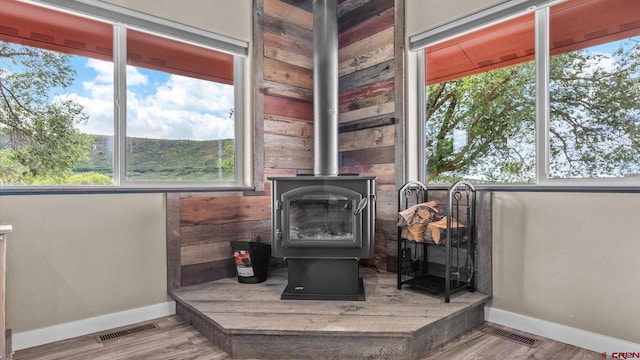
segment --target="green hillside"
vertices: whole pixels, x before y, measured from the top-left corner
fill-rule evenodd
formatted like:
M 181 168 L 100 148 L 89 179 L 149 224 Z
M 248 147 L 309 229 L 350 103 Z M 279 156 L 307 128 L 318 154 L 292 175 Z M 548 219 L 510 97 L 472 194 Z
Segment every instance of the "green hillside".
M 96 172 L 113 178 L 113 136 L 102 136 L 96 135 L 90 152 L 89 159 L 80 162 L 74 171 L 76 173 Z
M 167 140 L 140 138 L 127 138 L 128 143 L 127 166 L 127 181 L 143 181 L 148 180 L 163 181 L 233 180 L 233 139 L 200 141 L 184 140 Z M 95 135 L 90 151 L 88 159 L 81 161 L 74 170 L 74 174 L 98 173 L 113 179 L 113 136 L 107 136 Z M 9 139 L 7 135 L 0 133 L 0 149 L 7 147 Z
M 127 166 L 127 181 L 138 181 L 151 180 L 160 181 L 164 180 L 171 181 L 224 180 L 233 179 L 233 169 L 227 165 L 227 169 L 219 169 L 225 160 L 233 162 L 232 156 L 233 139 L 201 141 L 183 140 L 168 140 L 137 138 L 127 138 L 128 143 Z M 111 177 L 113 173 L 113 136 L 96 136 L 91 149 L 89 159 L 78 164 L 74 172 L 78 173 L 89 172 L 97 172 Z

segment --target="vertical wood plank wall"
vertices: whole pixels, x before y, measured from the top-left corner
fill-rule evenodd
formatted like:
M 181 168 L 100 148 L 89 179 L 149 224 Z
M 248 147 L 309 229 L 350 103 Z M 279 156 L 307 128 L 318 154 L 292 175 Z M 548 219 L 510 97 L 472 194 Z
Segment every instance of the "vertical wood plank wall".
M 377 204 L 375 243 L 375 256 L 367 262 L 385 271 L 395 262 L 397 229 L 396 174 L 404 172 L 398 165 L 403 144 L 396 142 L 396 133 L 401 130 L 403 122 L 402 108 L 403 98 L 396 98 L 397 90 L 402 89 L 403 62 L 396 59 L 396 47 L 402 46 L 404 26 L 402 9 L 392 0 L 345 0 L 338 3 L 339 24 L 339 148 L 342 166 L 341 171 L 376 176 Z
M 229 240 L 255 240 L 258 236 L 262 241 L 270 242 L 270 184 L 266 178 L 272 176 L 293 176 L 297 173 L 311 173 L 313 168 L 313 32 L 312 0 L 254 0 L 254 123 L 257 175 L 255 192 L 185 193 L 167 196 L 168 228 L 168 275 L 169 289 L 235 276 Z M 403 145 L 396 140 L 402 132 L 403 117 L 402 78 L 403 61 L 396 59 L 404 40 L 403 0 L 340 0 L 338 6 L 339 24 L 339 142 L 340 172 L 377 176 L 377 207 L 375 255 L 368 263 L 386 271 L 395 262 L 397 206 L 396 183 L 402 181 Z

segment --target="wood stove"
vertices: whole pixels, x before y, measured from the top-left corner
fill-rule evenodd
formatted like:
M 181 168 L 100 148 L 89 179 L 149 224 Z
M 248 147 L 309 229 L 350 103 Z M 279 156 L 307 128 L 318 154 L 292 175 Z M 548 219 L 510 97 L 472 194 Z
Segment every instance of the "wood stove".
M 339 174 L 338 167 L 338 37 L 337 0 L 313 0 L 314 88 L 314 175 L 305 176 L 269 178 L 272 182 L 272 252 L 275 257 L 287 259 L 288 271 L 288 284 L 281 299 L 365 300 L 364 290 L 358 269 L 358 260 L 371 257 L 373 252 L 375 209 L 375 177 L 362 177 L 355 174 Z
M 272 182 L 272 256 L 287 259 L 289 271 L 289 283 L 282 296 L 285 299 L 364 300 L 364 290 L 358 272 L 358 260 L 372 257 L 375 219 L 375 178 L 353 175 L 333 176 L 304 176 L 269 178 Z

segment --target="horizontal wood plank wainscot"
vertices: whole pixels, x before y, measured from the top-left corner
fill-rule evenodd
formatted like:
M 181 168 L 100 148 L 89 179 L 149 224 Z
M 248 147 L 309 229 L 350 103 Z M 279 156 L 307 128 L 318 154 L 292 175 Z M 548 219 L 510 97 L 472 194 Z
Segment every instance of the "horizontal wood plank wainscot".
M 180 220 L 179 224 L 180 244 L 178 250 L 174 245 L 174 257 L 179 259 L 180 269 L 180 286 L 186 286 L 220 279 L 235 276 L 235 270 L 230 242 L 234 240 L 270 242 L 270 198 L 262 193 L 253 193 L 232 192 L 228 193 L 192 194 L 181 194 L 179 199 L 172 199 L 179 202 L 179 208 Z
M 270 242 L 270 198 L 263 192 L 214 192 L 210 193 L 167 193 L 166 198 L 167 224 L 167 290 L 174 290 L 183 286 L 192 285 L 235 276 L 235 269 L 230 244 L 232 240 Z
M 167 194 L 168 289 L 235 276 L 229 240 L 254 240 L 259 236 L 261 241 L 270 242 L 270 185 L 267 177 L 313 173 L 313 26 L 312 1 L 253 0 L 253 44 L 254 172 L 256 192 L 238 192 Z M 374 258 L 367 261 L 385 271 L 388 267 L 387 255 L 395 253 L 397 211 L 396 188 L 403 180 L 403 80 L 404 12 L 402 0 L 345 0 L 338 3 L 339 23 L 339 147 L 340 171 L 377 177 L 377 210 Z

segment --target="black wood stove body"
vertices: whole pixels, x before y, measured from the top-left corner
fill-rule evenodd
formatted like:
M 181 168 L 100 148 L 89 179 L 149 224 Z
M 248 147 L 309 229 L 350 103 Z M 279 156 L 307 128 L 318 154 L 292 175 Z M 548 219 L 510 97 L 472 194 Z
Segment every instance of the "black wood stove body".
M 359 276 L 359 260 L 369 258 L 373 255 L 373 245 L 375 217 L 375 178 L 353 175 L 340 175 L 338 176 L 304 176 L 269 178 L 272 182 L 272 252 L 274 257 L 287 259 L 288 269 L 288 284 L 282 295 L 282 299 L 343 300 L 364 300 L 365 296 L 362 280 Z

